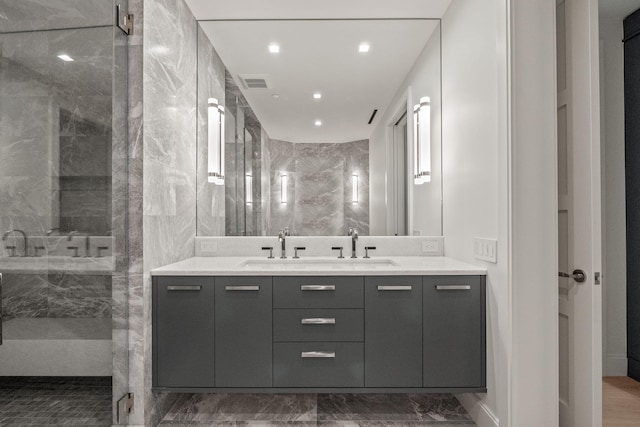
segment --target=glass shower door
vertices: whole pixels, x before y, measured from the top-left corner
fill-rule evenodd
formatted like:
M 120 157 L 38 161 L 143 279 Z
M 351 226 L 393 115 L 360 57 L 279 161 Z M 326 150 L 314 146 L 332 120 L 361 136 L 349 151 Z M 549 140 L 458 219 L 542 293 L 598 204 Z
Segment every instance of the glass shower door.
M 114 375 L 114 367 L 126 365 L 126 342 L 114 353 L 114 339 L 126 340 L 127 320 L 127 235 L 126 231 L 127 163 L 126 105 L 127 85 L 126 38 L 115 25 L 115 3 L 111 0 L 41 2 L 36 0 L 0 0 L 0 233 L 0 272 L 2 276 L 2 343 L 0 347 L 0 405 L 21 405 L 6 398 L 7 390 L 25 399 L 42 403 L 23 412 L 13 411 L 14 423 L 27 423 L 52 418 L 74 420 L 90 425 L 102 422 L 113 424 L 113 395 L 127 389 L 128 373 Z M 74 412 L 60 404 L 63 395 L 72 396 L 77 393 Z M 7 421 L 0 409 L 0 425 Z M 58 395 L 50 390 L 65 390 Z M 88 412 L 83 414 L 83 401 Z

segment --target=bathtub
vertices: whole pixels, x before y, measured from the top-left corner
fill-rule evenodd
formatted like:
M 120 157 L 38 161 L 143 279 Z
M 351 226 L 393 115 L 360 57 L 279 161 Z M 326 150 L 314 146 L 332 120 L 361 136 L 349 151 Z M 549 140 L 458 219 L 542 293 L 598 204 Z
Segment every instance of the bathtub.
M 16 318 L 3 321 L 3 342 L 0 346 L 0 376 L 112 376 L 112 327 L 110 318 Z

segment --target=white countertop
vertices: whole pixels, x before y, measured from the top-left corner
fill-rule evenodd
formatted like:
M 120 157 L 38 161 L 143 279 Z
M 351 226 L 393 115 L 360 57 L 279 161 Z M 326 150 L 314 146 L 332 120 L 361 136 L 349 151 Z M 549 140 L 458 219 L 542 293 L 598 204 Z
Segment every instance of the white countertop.
M 324 276 L 403 275 L 485 275 L 487 269 L 450 258 L 437 256 L 405 256 L 373 257 L 369 259 L 360 258 L 356 259 L 331 257 L 303 257 L 299 259 L 268 259 L 264 257 L 194 257 L 150 271 L 153 276 L 290 276 Z

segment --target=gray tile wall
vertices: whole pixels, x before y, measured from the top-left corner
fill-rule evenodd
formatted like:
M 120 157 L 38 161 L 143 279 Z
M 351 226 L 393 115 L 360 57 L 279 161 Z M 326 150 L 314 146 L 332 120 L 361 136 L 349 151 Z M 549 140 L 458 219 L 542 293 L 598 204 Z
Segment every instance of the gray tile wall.
M 130 318 L 131 327 L 143 332 L 142 338 L 137 334 L 135 342 L 129 342 L 134 356 L 129 367 L 131 390 L 144 399 L 143 410 L 132 414 L 128 424 L 156 425 L 176 399 L 176 394 L 156 393 L 151 391 L 151 285 L 149 271 L 154 268 L 194 256 L 194 238 L 196 234 L 197 108 L 197 23 L 184 1 L 166 0 L 144 0 L 143 69 L 143 116 L 144 136 L 142 140 L 143 150 L 142 208 L 143 280 L 142 292 L 143 296 L 142 317 Z
M 343 143 L 294 143 L 272 139 L 267 142 L 264 159 L 268 161 L 271 174 L 270 185 L 270 219 L 267 234 L 272 235 L 277 234 L 279 229 L 288 226 L 292 234 L 301 235 L 345 235 L 349 227 L 355 227 L 361 235 L 369 235 L 369 141 L 365 140 Z M 288 204 L 281 203 L 281 177 L 285 172 L 288 176 Z M 359 199 L 357 204 L 352 203 L 352 173 L 357 173 L 359 178 L 358 189 Z

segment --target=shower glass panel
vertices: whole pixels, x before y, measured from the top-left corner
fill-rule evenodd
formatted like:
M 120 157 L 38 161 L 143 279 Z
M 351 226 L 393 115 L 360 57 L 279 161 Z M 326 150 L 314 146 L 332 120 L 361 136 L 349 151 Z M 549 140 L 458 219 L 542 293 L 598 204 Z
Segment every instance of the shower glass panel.
M 96 408 L 96 416 L 104 418 L 106 425 L 114 424 L 112 398 L 121 396 L 128 388 L 126 343 L 127 325 L 127 211 L 128 189 L 127 166 L 127 38 L 115 25 L 115 4 L 113 0 L 59 0 L 51 3 L 38 0 L 0 0 L 0 234 L 1 311 L 2 343 L 0 347 L 0 392 L 4 386 L 19 388 L 24 381 L 36 391 L 38 383 L 50 388 L 52 379 L 62 377 L 80 390 L 86 383 L 106 394 L 103 406 Z

